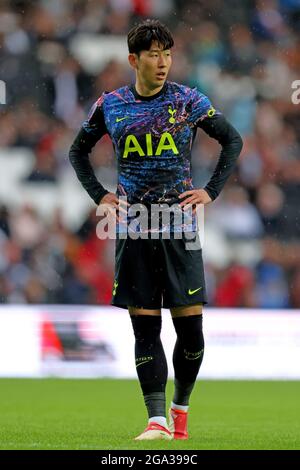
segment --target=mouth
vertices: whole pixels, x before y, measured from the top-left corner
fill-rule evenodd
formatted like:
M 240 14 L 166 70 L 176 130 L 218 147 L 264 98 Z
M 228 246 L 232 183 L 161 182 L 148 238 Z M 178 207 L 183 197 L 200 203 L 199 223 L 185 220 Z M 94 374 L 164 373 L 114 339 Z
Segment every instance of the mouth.
M 166 77 L 166 73 L 162 72 L 158 73 L 155 75 L 160 79 L 165 79 Z

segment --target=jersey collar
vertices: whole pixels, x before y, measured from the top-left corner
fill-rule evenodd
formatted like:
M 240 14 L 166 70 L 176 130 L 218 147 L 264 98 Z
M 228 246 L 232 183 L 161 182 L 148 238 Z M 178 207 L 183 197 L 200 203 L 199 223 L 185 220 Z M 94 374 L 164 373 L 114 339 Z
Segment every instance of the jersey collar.
M 132 92 L 134 96 L 137 100 L 148 101 L 155 99 L 164 93 L 166 93 L 165 92 L 167 88 L 167 80 L 161 90 L 157 93 L 153 95 L 149 96 L 145 96 L 139 95 L 137 91 L 136 90 L 135 85 L 131 85 L 130 87 L 130 91 Z

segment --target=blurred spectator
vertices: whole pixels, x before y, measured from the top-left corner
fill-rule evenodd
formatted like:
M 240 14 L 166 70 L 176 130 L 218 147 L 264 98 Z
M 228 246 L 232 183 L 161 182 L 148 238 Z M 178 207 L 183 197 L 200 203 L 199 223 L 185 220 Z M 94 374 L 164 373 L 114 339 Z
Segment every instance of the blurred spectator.
M 256 8 L 253 17 L 252 27 L 255 34 L 259 39 L 269 39 L 274 41 L 279 40 L 282 38 L 287 30 L 283 17 L 279 9 L 278 0 L 257 0 L 256 3 Z
M 42 238 L 45 228 L 42 222 L 33 208 L 28 206 L 24 206 L 20 212 L 11 221 L 11 227 L 13 238 L 20 248 L 30 248 L 36 246 Z
M 219 280 L 215 295 L 214 304 L 218 307 L 256 307 L 256 300 L 254 296 L 254 289 L 255 283 L 254 276 L 250 269 L 244 266 L 233 265 L 220 273 L 219 274 Z
M 263 234 L 263 229 L 258 212 L 255 206 L 249 202 L 247 194 L 242 188 L 233 186 L 224 190 L 224 195 L 222 200 L 218 201 L 215 205 L 210 208 L 209 216 L 209 220 L 219 227 L 230 239 L 252 239 L 258 237 Z
M 61 56 L 57 58 L 57 62 L 51 74 L 43 78 L 44 100 L 43 102 L 46 113 L 54 115 L 69 125 L 72 124 L 73 120 L 79 116 L 83 119 L 84 117 L 82 106 L 83 103 L 89 100 L 92 94 L 91 77 L 85 72 L 77 61 L 71 55 L 67 55 L 62 47 Z
M 35 165 L 29 175 L 25 179 L 25 181 L 30 182 L 36 182 L 55 183 L 57 180 L 57 164 L 51 143 L 49 140 L 44 138 L 39 143 L 36 148 L 35 153 L 36 160 Z
M 3 234 L 9 238 L 11 230 L 9 224 L 9 214 L 8 210 L 6 206 L 2 205 L 1 207 L 0 205 L 0 229 L 3 233 Z
M 257 193 L 257 207 L 259 211 L 263 225 L 264 225 L 264 231 L 266 235 L 272 235 L 276 237 L 282 235 L 282 230 L 284 227 L 283 213 L 284 195 L 282 191 L 279 187 L 275 185 L 270 183 L 260 187 Z
M 32 304 L 42 304 L 46 302 L 47 296 L 47 286 L 43 285 L 43 283 L 37 278 L 32 277 L 34 278 L 29 278 L 24 287 L 24 291 L 25 303 Z
M 262 260 L 262 261 L 257 268 L 257 285 L 256 289 L 257 299 L 257 306 L 261 308 L 284 308 L 288 307 L 288 290 L 287 283 L 285 279 L 284 271 L 279 265 Z
M 263 243 L 263 249 L 262 258 L 256 269 L 257 282 L 256 291 L 258 307 L 265 308 L 284 308 L 289 306 L 288 295 L 288 287 L 283 268 L 280 266 L 278 256 L 278 245 L 270 240 L 266 239 Z

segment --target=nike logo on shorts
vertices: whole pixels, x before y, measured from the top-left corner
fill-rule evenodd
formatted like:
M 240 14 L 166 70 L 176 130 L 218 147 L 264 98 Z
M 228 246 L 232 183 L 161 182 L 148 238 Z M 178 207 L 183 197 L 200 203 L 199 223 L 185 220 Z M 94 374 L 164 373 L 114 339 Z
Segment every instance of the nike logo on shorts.
M 188 294 L 191 295 L 195 294 L 197 292 L 203 288 L 201 287 L 198 288 L 194 290 L 189 289 Z

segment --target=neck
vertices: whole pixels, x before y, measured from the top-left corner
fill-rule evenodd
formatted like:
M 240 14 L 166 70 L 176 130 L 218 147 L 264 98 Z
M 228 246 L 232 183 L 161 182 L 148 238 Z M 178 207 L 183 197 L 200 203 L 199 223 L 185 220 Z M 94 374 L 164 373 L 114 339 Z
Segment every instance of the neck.
M 140 96 L 145 96 L 145 97 L 154 95 L 158 93 L 163 88 L 164 84 L 164 82 L 161 86 L 154 88 L 152 88 L 144 82 L 138 77 L 136 79 L 135 88 L 137 92 Z

